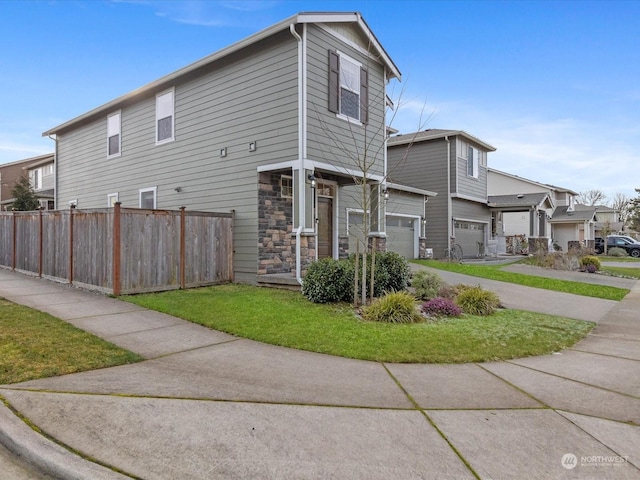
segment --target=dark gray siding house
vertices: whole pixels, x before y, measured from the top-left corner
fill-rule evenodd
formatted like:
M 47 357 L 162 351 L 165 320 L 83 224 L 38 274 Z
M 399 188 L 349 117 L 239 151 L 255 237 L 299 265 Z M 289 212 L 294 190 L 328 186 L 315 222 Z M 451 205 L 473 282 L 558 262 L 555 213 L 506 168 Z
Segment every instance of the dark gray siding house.
M 385 85 L 401 74 L 359 13 L 301 13 L 52 129 L 43 134 L 56 138 L 56 201 L 59 208 L 74 204 L 79 208 L 104 208 L 119 202 L 128 207 L 217 211 L 235 211 L 234 248 L 235 279 L 255 283 L 272 274 L 289 274 L 299 280 L 306 265 L 317 258 L 342 256 L 348 254 L 347 209 L 341 207 L 345 189 L 367 178 L 367 209 L 370 213 L 372 236 L 385 248 L 385 203 L 381 199 L 386 188 L 385 155 Z M 423 199 L 429 192 L 407 192 Z
M 442 258 L 452 238 L 462 246 L 464 257 L 473 257 L 483 253 L 490 238 L 491 213 L 487 203 L 487 154 L 496 150 L 492 146 L 463 131 L 430 129 L 423 131 L 391 137 L 388 141 L 388 178 L 392 181 L 437 193 L 436 197 L 429 197 L 425 207 L 426 247 L 432 249 L 435 258 Z

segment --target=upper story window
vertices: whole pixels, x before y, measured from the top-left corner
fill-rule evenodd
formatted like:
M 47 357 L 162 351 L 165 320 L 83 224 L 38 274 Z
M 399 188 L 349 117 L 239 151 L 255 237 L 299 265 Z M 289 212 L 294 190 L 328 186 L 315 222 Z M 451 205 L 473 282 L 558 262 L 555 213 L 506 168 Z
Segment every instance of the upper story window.
M 368 120 L 368 73 L 360 63 L 344 54 L 334 51 L 329 51 L 329 110 L 344 118 L 366 124 Z
M 42 171 L 39 167 L 35 169 L 29 171 L 29 175 L 31 182 L 31 186 L 32 186 L 34 190 L 38 190 L 42 189 L 42 179 L 43 181 Z
M 471 146 L 468 146 L 467 159 L 467 175 L 478 179 L 479 174 L 479 170 L 480 152 L 476 149 Z
M 157 187 L 150 187 L 152 188 L 139 189 L 139 202 L 140 208 L 147 209 L 156 209 L 157 193 Z
M 172 141 L 174 140 L 174 89 L 161 93 L 156 96 L 156 144 L 160 144 Z
M 117 157 L 121 155 L 121 112 L 117 112 L 108 116 L 107 121 L 107 158 Z

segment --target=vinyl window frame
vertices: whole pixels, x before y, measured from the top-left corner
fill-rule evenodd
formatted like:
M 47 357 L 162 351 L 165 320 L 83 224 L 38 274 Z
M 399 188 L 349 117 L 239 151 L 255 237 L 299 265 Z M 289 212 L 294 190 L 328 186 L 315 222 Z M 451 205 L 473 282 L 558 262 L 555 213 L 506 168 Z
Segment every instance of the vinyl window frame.
M 121 110 L 112 113 L 107 116 L 107 157 L 108 159 L 120 157 L 122 155 L 121 114 Z M 111 138 L 117 136 L 117 152 L 111 154 Z
M 107 196 L 107 207 L 110 208 L 114 207 L 115 203 L 119 202 L 119 195 L 118 191 L 113 193 L 109 193 Z M 112 199 L 116 199 L 113 202 Z
M 156 209 L 157 207 L 157 186 L 155 187 L 150 187 L 144 188 L 139 190 L 139 208 L 148 209 L 148 207 L 144 207 L 143 204 L 143 194 L 152 192 L 153 196 L 153 205 L 150 209 Z
M 368 106 L 369 100 L 368 71 L 361 62 L 338 50 L 329 50 L 329 110 L 337 115 L 336 117 L 358 125 L 364 125 L 368 123 Z M 342 89 L 357 95 L 357 117 L 352 116 L 344 112 L 343 98 Z M 358 71 L 358 75 L 354 85 L 349 85 L 346 79 L 349 66 Z
M 173 87 L 156 94 L 155 134 L 156 146 L 175 141 L 175 88 Z M 171 118 L 171 123 L 170 136 L 160 139 L 160 131 L 159 122 L 167 118 Z

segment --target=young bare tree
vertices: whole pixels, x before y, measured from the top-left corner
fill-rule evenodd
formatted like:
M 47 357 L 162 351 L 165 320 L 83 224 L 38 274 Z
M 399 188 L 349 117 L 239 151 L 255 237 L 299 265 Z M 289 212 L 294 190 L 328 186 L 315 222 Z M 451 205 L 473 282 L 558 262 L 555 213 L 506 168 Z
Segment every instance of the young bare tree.
M 613 198 L 610 203 L 611 207 L 618 212 L 619 221 L 623 223 L 623 226 L 626 226 L 629 219 L 630 213 L 631 198 L 627 195 L 623 193 L 619 192 L 614 194 Z
M 593 189 L 580 192 L 577 198 L 578 203 L 585 205 L 593 206 L 606 200 L 606 195 L 600 190 L 596 189 Z

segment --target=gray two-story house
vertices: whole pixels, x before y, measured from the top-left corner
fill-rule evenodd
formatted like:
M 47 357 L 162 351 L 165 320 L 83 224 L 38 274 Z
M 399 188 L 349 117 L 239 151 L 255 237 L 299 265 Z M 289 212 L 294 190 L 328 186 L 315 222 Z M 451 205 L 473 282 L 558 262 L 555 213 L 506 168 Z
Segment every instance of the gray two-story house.
M 272 274 L 290 274 L 299 281 L 306 265 L 317 258 L 345 256 L 349 250 L 349 212 L 364 215 L 369 238 L 382 250 L 386 245 L 386 208 L 416 221 L 422 217 L 424 201 L 431 192 L 401 187 L 387 188 L 385 154 L 386 129 L 385 118 L 387 82 L 400 78 L 400 72 L 359 13 L 300 13 L 43 133 L 56 139 L 56 200 L 58 207 L 105 208 L 119 202 L 126 207 L 173 209 L 185 206 L 190 210 L 235 212 L 234 243 L 234 271 L 236 280 L 254 282 Z
M 429 129 L 424 131 L 390 137 L 388 141 L 388 177 L 394 181 L 437 193 L 436 197 L 427 197 L 425 207 L 426 247 L 432 250 L 434 258 L 443 258 L 452 238 L 461 246 L 465 257 L 474 257 L 486 253 L 490 235 L 491 213 L 487 203 L 487 154 L 497 149 L 464 131 L 455 130 Z

